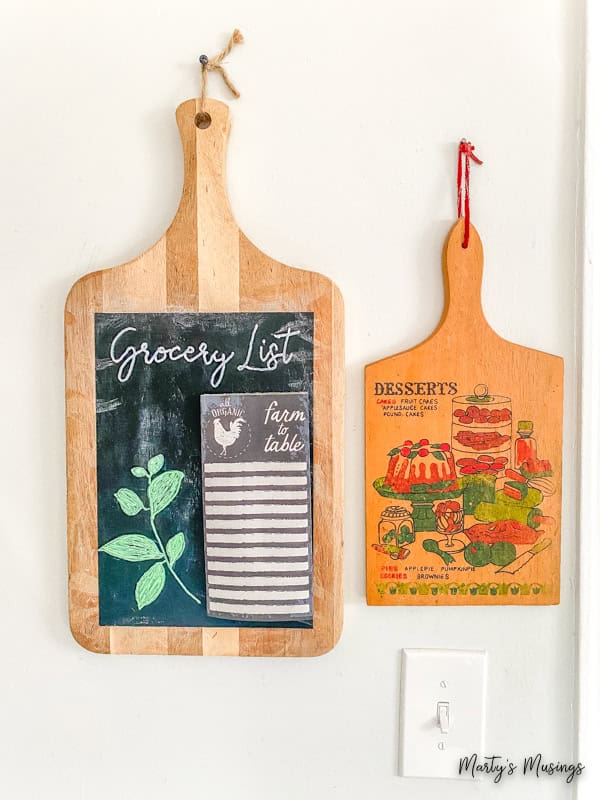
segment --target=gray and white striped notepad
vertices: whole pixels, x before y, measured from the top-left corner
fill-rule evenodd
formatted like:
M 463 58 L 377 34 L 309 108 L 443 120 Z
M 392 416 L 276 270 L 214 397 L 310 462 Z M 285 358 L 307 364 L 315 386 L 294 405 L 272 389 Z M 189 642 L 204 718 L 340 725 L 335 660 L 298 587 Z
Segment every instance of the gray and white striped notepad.
M 207 581 L 207 612 L 210 616 L 243 620 L 296 620 L 312 618 L 312 535 L 309 403 L 307 393 L 270 393 L 266 394 L 214 394 L 201 396 L 202 434 L 202 479 L 206 577 Z

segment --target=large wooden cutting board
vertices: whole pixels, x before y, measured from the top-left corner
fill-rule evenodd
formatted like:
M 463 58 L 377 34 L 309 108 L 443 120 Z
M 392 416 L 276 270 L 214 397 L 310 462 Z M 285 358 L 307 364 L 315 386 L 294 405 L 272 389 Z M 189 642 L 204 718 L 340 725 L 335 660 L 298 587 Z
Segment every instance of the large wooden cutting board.
M 366 546 L 368 603 L 373 605 L 508 604 L 554 604 L 559 602 L 563 359 L 505 341 L 488 325 L 481 307 L 483 252 L 480 238 L 472 226 L 468 248 L 463 248 L 464 221 L 460 219 L 450 231 L 443 254 L 446 307 L 438 328 L 427 340 L 412 349 L 368 365 L 365 372 L 366 453 Z M 526 298 L 518 298 L 528 314 Z
M 198 127 L 199 100 L 189 100 L 178 107 L 177 118 L 183 145 L 185 172 L 183 192 L 178 211 L 169 229 L 150 249 L 129 263 L 83 276 L 71 289 L 65 308 L 68 539 L 70 624 L 75 639 L 85 648 L 100 653 L 278 656 L 310 656 L 324 653 L 335 645 L 342 627 L 342 518 L 343 304 L 338 288 L 322 274 L 287 267 L 259 251 L 238 228 L 228 205 L 224 169 L 230 117 L 226 104 L 208 100 L 204 106 L 213 121 L 208 128 Z M 199 312 L 313 312 L 314 320 L 313 479 L 314 624 L 312 628 L 176 627 L 99 625 L 94 318 L 98 312 Z

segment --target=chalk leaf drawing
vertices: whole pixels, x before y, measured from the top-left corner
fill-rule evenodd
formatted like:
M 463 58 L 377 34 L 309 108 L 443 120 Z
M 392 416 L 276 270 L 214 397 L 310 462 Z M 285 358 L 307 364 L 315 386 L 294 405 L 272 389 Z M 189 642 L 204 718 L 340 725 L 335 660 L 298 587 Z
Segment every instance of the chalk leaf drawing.
M 146 536 L 141 534 L 132 533 L 120 536 L 110 541 L 99 550 L 119 559 L 133 562 L 162 559 L 162 556 L 155 542 Z
M 166 545 L 166 552 L 171 566 L 173 566 L 183 553 L 185 548 L 185 537 L 183 533 L 179 532 L 168 541 Z
M 156 563 L 145 572 L 139 580 L 135 588 L 135 596 L 137 605 L 140 610 L 155 601 L 161 593 L 164 587 L 166 580 L 166 575 L 163 563 Z
M 150 475 L 154 475 L 161 471 L 164 465 L 164 457 L 162 454 L 158 454 L 150 459 L 148 463 L 148 470 Z
M 156 517 L 174 501 L 180 490 L 185 474 L 178 470 L 164 470 L 164 455 L 158 454 L 148 460 L 147 467 L 135 466 L 130 469 L 134 477 L 146 479 L 147 506 L 137 493 L 127 488 L 120 488 L 115 494 L 115 498 L 122 512 L 131 518 L 143 511 L 149 513 L 149 523 L 152 536 L 140 533 L 127 533 L 115 538 L 99 548 L 99 551 L 117 559 L 133 562 L 154 561 L 155 563 L 147 569 L 139 579 L 135 588 L 135 599 L 139 611 L 152 603 L 160 596 L 166 583 L 167 571 L 187 595 L 199 605 L 202 601 L 187 587 L 174 568 L 176 563 L 185 551 L 186 541 L 184 532 L 178 532 L 164 544 L 159 534 L 156 524 Z
M 162 473 L 156 477 L 149 479 L 148 490 L 148 497 L 150 504 L 151 515 L 155 516 L 167 508 L 177 495 L 180 489 L 184 475 L 181 471 L 171 470 Z
M 126 488 L 121 488 L 115 495 L 122 511 L 129 516 L 134 516 L 144 509 L 143 502 L 137 494 L 131 490 Z

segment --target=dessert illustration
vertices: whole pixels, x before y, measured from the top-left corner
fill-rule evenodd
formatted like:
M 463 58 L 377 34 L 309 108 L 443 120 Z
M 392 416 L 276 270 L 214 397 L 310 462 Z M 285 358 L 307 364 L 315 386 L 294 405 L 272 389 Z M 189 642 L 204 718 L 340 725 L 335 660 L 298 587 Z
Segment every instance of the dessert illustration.
M 378 542 L 371 546 L 378 552 L 386 553 L 394 560 L 407 558 L 410 552 L 407 546 L 415 542 L 415 536 L 413 523 L 410 513 L 404 508 L 400 506 L 389 506 L 382 511 L 378 525 Z
M 512 402 L 509 397 L 489 394 L 486 384 L 475 385 L 472 395 L 454 397 L 452 404 L 452 431 L 451 436 L 453 452 L 457 460 L 463 457 L 484 454 L 505 458 L 507 463 L 511 460 L 512 436 Z
M 473 514 L 476 507 L 480 502 L 494 502 L 497 477 L 505 468 L 508 461 L 507 457 L 496 457 L 486 454 L 475 457 L 458 458 L 456 465 L 459 469 L 459 485 L 463 490 L 464 514 Z
M 454 459 L 449 442 L 432 443 L 426 437 L 416 441 L 405 440 L 403 444 L 393 448 L 388 454 L 388 464 L 385 476 L 378 478 L 373 485 L 382 496 L 411 501 L 412 507 L 412 520 L 414 524 L 414 531 L 437 531 L 437 523 L 433 508 L 434 501 L 456 499 L 462 492 L 458 485 Z
M 406 439 L 389 451 L 381 461 L 386 473 L 373 482 L 373 487 L 381 497 L 394 499 L 398 504 L 380 507 L 376 541 L 371 544 L 372 550 L 394 560 L 407 562 L 400 569 L 422 570 L 415 584 L 396 584 L 386 594 L 477 595 L 488 594 L 499 599 L 507 595 L 545 592 L 544 584 L 517 584 L 499 583 L 493 580 L 498 572 L 513 574 L 525 568 L 535 556 L 545 559 L 543 552 L 551 545 L 557 520 L 543 514 L 542 505 L 558 490 L 550 461 L 540 458 L 532 421 L 515 418 L 515 434 L 511 397 L 490 394 L 487 386 L 480 384 L 470 394 L 449 398 L 445 409 L 445 424 L 450 428 L 448 440 L 437 437 Z M 429 579 L 431 570 L 451 572 L 462 570 L 476 571 L 480 583 L 432 583 Z
M 384 483 L 384 487 L 399 494 L 426 493 L 457 490 L 458 486 L 454 460 L 449 442 L 430 444 L 428 439 L 424 438 L 414 443 L 410 440 L 406 440 L 402 446 L 392 449 L 389 454 L 389 461 Z
M 439 543 L 439 548 L 448 553 L 452 553 L 459 552 L 464 549 L 466 541 L 460 534 L 464 527 L 464 511 L 457 500 L 440 501 L 434 509 L 437 525 L 437 531 L 446 536 Z
M 476 519 L 483 522 L 508 520 L 516 521 L 534 528 L 539 527 L 542 514 L 540 507 L 543 496 L 539 490 L 530 487 L 526 484 L 521 484 L 523 488 L 517 497 L 512 493 L 516 491 L 511 484 L 520 485 L 515 482 L 510 481 L 506 487 L 497 491 L 495 499 L 493 503 L 483 502 L 476 506 L 474 513 Z

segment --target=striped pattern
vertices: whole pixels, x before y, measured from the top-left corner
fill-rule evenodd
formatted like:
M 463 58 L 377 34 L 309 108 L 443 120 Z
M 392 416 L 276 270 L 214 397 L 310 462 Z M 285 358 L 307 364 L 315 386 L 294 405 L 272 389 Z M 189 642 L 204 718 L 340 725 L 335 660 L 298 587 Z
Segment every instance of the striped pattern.
M 306 472 L 306 464 L 302 462 L 231 462 L 229 463 L 209 463 L 205 465 L 205 472 L 208 474 L 215 473 L 240 473 L 271 472 Z
M 312 561 L 309 469 L 307 462 L 205 462 L 203 471 L 205 544 L 208 613 L 215 616 L 261 620 L 288 620 L 308 618 L 312 613 Z

